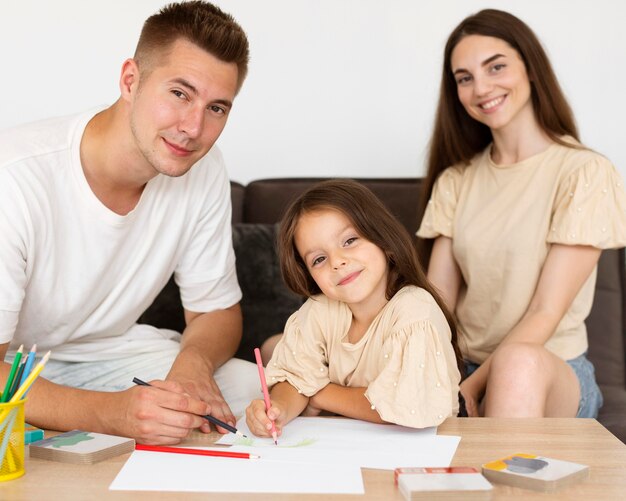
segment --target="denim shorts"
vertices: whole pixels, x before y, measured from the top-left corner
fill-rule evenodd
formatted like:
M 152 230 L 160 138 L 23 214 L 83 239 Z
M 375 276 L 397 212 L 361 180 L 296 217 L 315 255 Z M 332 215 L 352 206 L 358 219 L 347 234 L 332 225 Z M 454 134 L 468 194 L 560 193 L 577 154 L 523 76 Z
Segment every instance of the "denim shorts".
M 595 379 L 595 372 L 593 364 L 587 359 L 586 352 L 581 355 L 573 359 L 566 361 L 574 371 L 578 379 L 580 387 L 580 398 L 579 405 L 576 417 L 585 418 L 596 418 L 599 410 L 603 404 L 603 398 Z M 469 377 L 474 371 L 478 369 L 479 365 L 469 361 L 465 361 L 466 377 Z

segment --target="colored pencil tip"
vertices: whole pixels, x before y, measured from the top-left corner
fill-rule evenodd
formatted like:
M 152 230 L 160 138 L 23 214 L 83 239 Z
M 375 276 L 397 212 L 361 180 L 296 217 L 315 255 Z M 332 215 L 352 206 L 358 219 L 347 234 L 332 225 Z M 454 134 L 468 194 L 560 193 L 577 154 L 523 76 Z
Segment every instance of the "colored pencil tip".
M 256 455 L 254 455 L 250 454 L 250 459 L 260 459 L 260 456 Z

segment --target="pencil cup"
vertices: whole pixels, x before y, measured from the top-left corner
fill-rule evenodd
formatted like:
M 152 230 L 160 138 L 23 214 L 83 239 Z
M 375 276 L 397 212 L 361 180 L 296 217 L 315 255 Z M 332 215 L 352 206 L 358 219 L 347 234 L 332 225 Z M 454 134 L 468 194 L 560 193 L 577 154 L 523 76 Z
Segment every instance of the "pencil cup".
M 14 479 L 20 477 L 25 473 L 24 464 L 25 448 L 24 450 L 24 438 L 25 434 L 24 429 L 25 422 L 24 409 L 25 400 L 21 400 L 14 403 L 4 403 L 0 404 L 0 482 Z

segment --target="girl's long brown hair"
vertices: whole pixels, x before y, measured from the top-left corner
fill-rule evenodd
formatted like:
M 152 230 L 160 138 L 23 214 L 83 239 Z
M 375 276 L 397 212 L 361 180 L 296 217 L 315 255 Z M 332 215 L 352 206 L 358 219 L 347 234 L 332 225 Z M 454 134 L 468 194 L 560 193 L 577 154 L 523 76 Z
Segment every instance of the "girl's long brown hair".
M 468 164 L 473 157 L 484 150 L 493 140 L 490 128 L 469 116 L 458 99 L 457 86 L 451 67 L 452 52 L 459 42 L 468 35 L 478 35 L 492 37 L 503 40 L 518 52 L 525 65 L 531 88 L 531 98 L 535 116 L 539 125 L 552 141 L 570 147 L 577 147 L 561 137 L 567 135 L 579 140 L 573 113 L 560 87 L 547 55 L 533 31 L 521 20 L 505 11 L 486 9 L 464 19 L 450 34 L 445 47 L 439 99 L 429 152 L 426 177 L 422 186 L 422 195 L 419 202 L 419 220 L 423 216 L 435 182 L 443 170 L 455 164 Z M 418 244 L 421 260 L 427 265 L 433 240 L 419 239 Z
M 295 234 L 298 223 L 303 215 L 320 210 L 336 210 L 347 217 L 361 237 L 373 243 L 383 251 L 387 259 L 388 271 L 386 298 L 391 299 L 403 286 L 412 285 L 425 289 L 431 294 L 447 319 L 452 334 L 451 339 L 460 372 L 464 375 L 464 368 L 457 340 L 457 332 L 455 322 L 440 296 L 429 282 L 419 262 L 413 240 L 407 231 L 370 190 L 356 181 L 335 179 L 319 183 L 310 188 L 291 204 L 281 222 L 278 238 L 278 247 L 282 276 L 287 286 L 297 294 L 309 297 L 321 293 L 319 286 L 315 283 L 295 245 Z

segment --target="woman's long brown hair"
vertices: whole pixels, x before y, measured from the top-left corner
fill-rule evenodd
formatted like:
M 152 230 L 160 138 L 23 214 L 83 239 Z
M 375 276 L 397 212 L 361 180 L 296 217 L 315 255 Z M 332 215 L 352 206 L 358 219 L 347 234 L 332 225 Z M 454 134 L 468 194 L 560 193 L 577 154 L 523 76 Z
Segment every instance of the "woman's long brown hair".
M 422 186 L 422 194 L 419 201 L 419 220 L 422 219 L 436 180 L 443 170 L 455 164 L 469 164 L 471 159 L 486 148 L 493 140 L 490 128 L 470 117 L 459 100 L 456 83 L 451 67 L 452 52 L 459 42 L 468 35 L 479 35 L 501 39 L 517 51 L 525 65 L 531 88 L 531 98 L 535 116 L 539 125 L 552 141 L 570 147 L 578 147 L 564 140 L 563 136 L 568 135 L 579 141 L 577 128 L 572 111 L 561 89 L 546 53 L 533 31 L 521 20 L 505 11 L 486 9 L 464 19 L 450 34 L 445 47 L 439 99 L 427 163 L 427 174 Z M 432 245 L 432 240 L 417 239 L 420 259 L 427 266 Z

